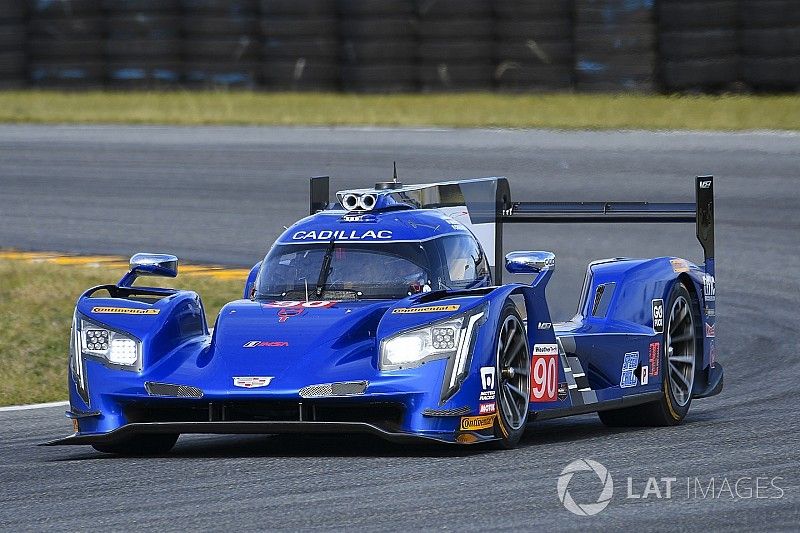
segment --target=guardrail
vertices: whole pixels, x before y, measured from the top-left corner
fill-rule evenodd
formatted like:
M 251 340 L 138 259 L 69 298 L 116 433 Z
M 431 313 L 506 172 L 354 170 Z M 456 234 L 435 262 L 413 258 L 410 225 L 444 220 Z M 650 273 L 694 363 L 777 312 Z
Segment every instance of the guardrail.
M 90 88 L 237 88 L 373 92 L 496 90 L 521 92 L 544 91 L 631 91 L 640 92 L 797 91 L 800 86 L 800 7 L 795 0 L 0 0 L 0 89 L 25 87 Z

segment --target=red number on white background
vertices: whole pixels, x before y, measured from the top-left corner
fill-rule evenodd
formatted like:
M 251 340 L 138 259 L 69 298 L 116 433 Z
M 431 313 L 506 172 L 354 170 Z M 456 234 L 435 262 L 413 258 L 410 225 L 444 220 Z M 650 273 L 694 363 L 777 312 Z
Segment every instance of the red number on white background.
M 531 401 L 536 402 L 544 402 L 555 401 L 557 397 L 558 379 L 558 367 L 556 354 L 547 356 L 533 356 L 531 374 Z

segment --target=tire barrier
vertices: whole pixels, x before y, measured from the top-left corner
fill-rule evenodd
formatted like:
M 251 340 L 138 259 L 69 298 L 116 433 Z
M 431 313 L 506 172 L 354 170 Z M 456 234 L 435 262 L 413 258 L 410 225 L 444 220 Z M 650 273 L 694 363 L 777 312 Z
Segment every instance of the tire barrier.
M 38 87 L 73 88 L 99 88 L 103 86 L 105 75 L 105 64 L 103 51 L 105 24 L 100 2 L 89 0 L 28 1 L 29 12 L 28 27 L 29 70 L 31 85 Z
M 495 0 L 494 7 L 496 22 L 494 52 L 494 79 L 498 90 L 522 92 L 565 90 L 573 87 L 574 57 L 573 48 L 573 0 Z
M 488 0 L 418 0 L 416 7 L 419 34 L 417 74 L 422 91 L 487 91 L 492 89 L 494 68 L 492 2 Z
M 260 4 L 261 10 L 261 33 L 264 38 L 262 46 L 263 52 L 262 79 L 266 87 L 274 90 L 309 91 L 332 91 L 338 89 L 339 67 L 339 47 L 338 26 L 335 5 L 331 0 L 307 0 L 300 2 L 293 0 L 262 0 Z
M 576 88 L 581 91 L 592 92 L 617 92 L 621 91 L 650 92 L 654 90 L 657 64 L 656 49 L 656 27 L 654 23 L 652 0 L 576 0 L 574 30 Z
M 663 88 L 670 91 L 715 92 L 720 90 L 733 89 L 738 77 L 737 24 L 737 0 L 662 0 L 658 6 L 659 40 L 659 49 L 661 60 L 660 78 Z
M 180 4 L 177 0 L 131 0 L 124 2 L 113 0 L 105 0 L 107 36 L 105 42 L 105 50 L 107 62 L 107 82 L 109 87 L 124 89 L 157 89 L 176 88 L 180 85 L 182 68 L 181 55 L 182 50 Z
M 800 6 L 796 0 L 740 0 L 739 5 L 740 34 L 739 45 L 741 53 L 741 80 L 753 89 L 771 91 L 800 91 Z
M 200 88 L 256 88 L 260 83 L 260 44 L 258 10 L 258 0 L 181 0 L 183 12 L 182 23 L 183 32 L 182 51 L 184 84 Z
M 417 76 L 415 64 L 417 30 L 413 0 L 382 1 L 378 0 L 338 0 L 336 4 L 339 16 L 341 43 L 341 88 L 350 92 L 411 92 L 417 90 Z
M 27 72 L 28 62 L 26 53 L 27 43 L 27 27 L 25 23 L 26 12 L 24 3 L 13 0 L 0 0 L 0 90 L 7 89 L 17 89 L 25 86 L 27 79 Z
M 0 90 L 33 87 L 69 89 L 223 89 L 234 88 L 292 91 L 406 92 L 467 91 L 696 92 L 746 91 L 771 92 L 800 91 L 800 0 L 0 0 Z

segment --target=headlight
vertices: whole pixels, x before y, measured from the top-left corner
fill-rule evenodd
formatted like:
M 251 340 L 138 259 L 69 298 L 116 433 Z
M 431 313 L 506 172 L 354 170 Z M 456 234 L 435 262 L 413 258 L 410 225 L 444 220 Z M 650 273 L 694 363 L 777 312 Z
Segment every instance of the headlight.
M 80 345 L 80 351 L 83 355 L 87 355 L 100 357 L 112 364 L 128 367 L 136 366 L 140 359 L 141 344 L 138 340 L 130 335 L 101 326 L 85 319 L 80 319 L 80 328 L 77 332 L 77 339 Z
M 379 365 L 381 370 L 392 370 L 417 367 L 432 360 L 449 358 L 442 388 L 442 402 L 457 391 L 468 370 L 468 363 L 479 326 L 486 321 L 489 304 L 485 304 L 464 314 L 400 333 L 384 340 L 381 344 Z
M 425 327 L 407 331 L 389 338 L 382 343 L 381 356 L 381 370 L 387 370 L 415 367 L 431 360 L 446 358 L 455 355 L 458 345 L 462 341 L 464 316 L 436 323 Z

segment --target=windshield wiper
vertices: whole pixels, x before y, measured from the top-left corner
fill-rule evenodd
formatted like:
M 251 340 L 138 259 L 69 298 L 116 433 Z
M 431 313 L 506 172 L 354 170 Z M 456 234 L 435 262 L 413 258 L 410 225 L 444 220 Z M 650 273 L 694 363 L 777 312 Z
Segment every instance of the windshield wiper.
M 316 286 L 316 296 L 320 298 L 325 289 L 325 285 L 331 270 L 330 266 L 335 245 L 335 240 L 331 239 L 330 243 L 327 248 L 322 263 Z

